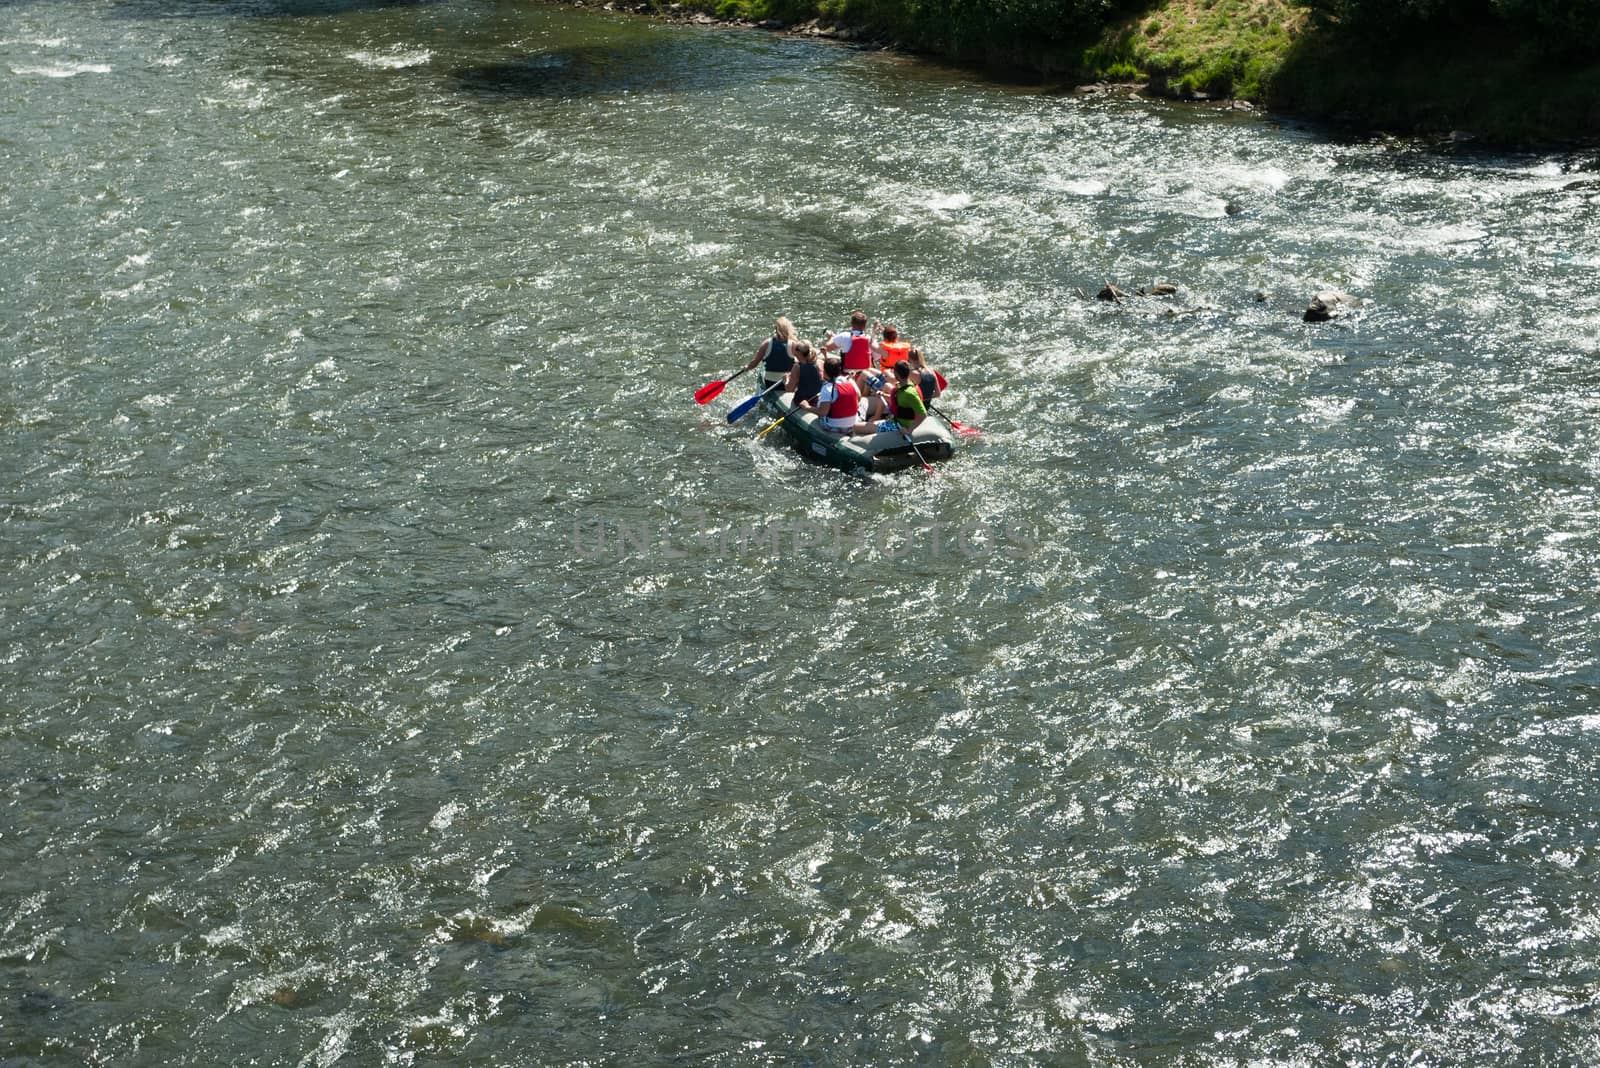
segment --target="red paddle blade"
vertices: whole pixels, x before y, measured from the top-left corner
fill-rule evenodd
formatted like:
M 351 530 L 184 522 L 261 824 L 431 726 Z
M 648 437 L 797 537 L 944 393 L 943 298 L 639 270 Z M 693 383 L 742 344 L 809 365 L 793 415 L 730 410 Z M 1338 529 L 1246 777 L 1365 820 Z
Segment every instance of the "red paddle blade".
M 696 391 L 694 396 L 697 403 L 703 405 L 718 396 L 723 390 L 726 384 L 726 380 L 717 380 L 707 384 Z
M 948 388 L 948 384 L 947 380 L 940 372 L 935 369 L 933 373 L 939 390 L 943 392 Z
M 981 436 L 982 431 L 975 427 L 954 421 L 950 424 L 961 436 L 972 437 Z

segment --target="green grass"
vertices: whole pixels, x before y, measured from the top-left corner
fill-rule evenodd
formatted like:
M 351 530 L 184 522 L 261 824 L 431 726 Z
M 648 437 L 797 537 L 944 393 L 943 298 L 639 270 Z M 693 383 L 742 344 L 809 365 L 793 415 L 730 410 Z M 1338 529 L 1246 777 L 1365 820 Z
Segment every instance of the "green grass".
M 1378 47 L 1369 42 L 1351 39 L 1332 28 L 1304 38 L 1291 52 L 1269 88 L 1268 101 L 1274 106 L 1309 116 L 1340 120 L 1366 128 L 1402 133 L 1469 132 L 1491 143 L 1516 144 L 1541 141 L 1600 139 L 1600 59 L 1555 61 L 1528 44 L 1509 43 L 1504 28 L 1469 27 Z
M 1107 26 L 1089 0 L 681 0 L 685 7 L 727 18 L 794 24 L 812 20 L 987 68 L 1008 77 L 1027 76 L 1058 81 L 1145 80 L 1168 92 L 1242 97 L 1311 117 L 1341 119 L 1364 128 L 1408 132 L 1470 131 L 1491 142 L 1600 139 L 1600 58 L 1554 60 L 1530 40 L 1517 44 L 1515 25 L 1436 26 L 1408 41 L 1362 39 L 1311 19 L 1304 3 L 1281 0 L 1126 0 L 1123 15 Z
M 684 0 L 686 6 L 725 18 L 758 21 L 773 19 L 789 24 L 808 21 L 870 33 L 915 48 L 1008 71 L 1086 80 L 1132 80 L 1152 77 L 1174 89 L 1200 91 L 1216 95 L 1261 96 L 1305 21 L 1304 8 L 1284 0 L 1146 0 L 1144 13 L 1121 17 L 1109 27 L 1075 14 L 1070 0 L 1057 3 L 1058 16 L 1047 0 Z
M 1087 75 L 1119 81 L 1135 70 L 1178 92 L 1193 91 L 1218 96 L 1262 98 L 1307 21 L 1304 7 L 1284 0 L 1167 0 L 1142 15 L 1110 28 L 1083 57 Z

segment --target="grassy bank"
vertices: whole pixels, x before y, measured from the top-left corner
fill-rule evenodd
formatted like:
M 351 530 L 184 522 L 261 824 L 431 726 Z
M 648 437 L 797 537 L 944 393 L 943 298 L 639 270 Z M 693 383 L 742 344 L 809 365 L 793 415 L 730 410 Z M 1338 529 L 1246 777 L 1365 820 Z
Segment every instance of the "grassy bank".
M 1113 24 L 1084 55 L 1083 76 L 1110 79 L 1147 78 L 1161 92 L 1245 97 L 1287 112 L 1368 129 L 1411 134 L 1467 132 L 1494 144 L 1557 140 L 1600 141 L 1600 56 L 1550 52 L 1546 41 L 1519 34 L 1516 25 L 1492 21 L 1451 21 L 1412 27 L 1411 32 L 1380 35 L 1313 18 L 1305 5 L 1271 0 L 1166 0 L 1151 9 Z
M 1590 48 L 1552 52 L 1549 38 L 1487 13 L 1412 24 L 1409 33 L 1382 33 L 1311 13 L 1345 0 L 959 0 L 680 0 L 682 7 L 724 18 L 790 26 L 810 23 L 987 69 L 1006 77 L 1062 82 L 1138 80 L 1173 96 L 1242 97 L 1290 112 L 1376 130 L 1410 133 L 1470 132 L 1492 142 L 1514 143 L 1543 140 L 1600 140 L 1600 55 Z
M 1423 38 L 1377 43 L 1327 27 L 1298 39 L 1267 89 L 1265 101 L 1284 111 L 1365 128 L 1411 134 L 1464 131 L 1491 143 L 1512 145 L 1548 141 L 1600 142 L 1600 60 L 1568 56 L 1556 60 L 1498 27 L 1454 26 Z
M 1307 21 L 1305 7 L 1287 0 L 649 0 L 658 11 L 670 5 L 730 20 L 791 26 L 811 24 L 980 67 L 1011 78 L 1076 81 L 1152 81 L 1161 92 L 1261 99 Z
M 1158 90 L 1181 95 L 1197 94 L 1265 100 L 1278 71 L 1307 27 L 1307 12 L 1302 6 L 1277 0 L 1167 0 L 1144 11 L 1118 20 L 1102 32 L 1096 42 L 1082 53 L 1081 75 L 1090 79 L 1151 81 Z

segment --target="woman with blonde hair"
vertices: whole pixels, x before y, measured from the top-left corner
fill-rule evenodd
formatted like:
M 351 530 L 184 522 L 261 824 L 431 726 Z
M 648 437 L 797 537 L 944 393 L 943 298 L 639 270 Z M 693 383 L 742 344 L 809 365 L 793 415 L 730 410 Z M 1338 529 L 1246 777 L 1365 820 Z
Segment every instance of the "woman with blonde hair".
M 755 355 L 745 366 L 745 370 L 753 369 L 758 363 L 764 363 L 764 387 L 785 381 L 795 362 L 790 352 L 790 343 L 796 340 L 796 329 L 787 317 L 780 316 L 775 319 L 773 335 L 762 342 Z
M 786 380 L 783 391 L 794 393 L 793 401 L 796 406 L 808 408 L 816 401 L 823 383 L 823 377 L 817 362 L 817 353 L 808 341 L 798 338 L 790 344 L 790 351 L 796 362 Z

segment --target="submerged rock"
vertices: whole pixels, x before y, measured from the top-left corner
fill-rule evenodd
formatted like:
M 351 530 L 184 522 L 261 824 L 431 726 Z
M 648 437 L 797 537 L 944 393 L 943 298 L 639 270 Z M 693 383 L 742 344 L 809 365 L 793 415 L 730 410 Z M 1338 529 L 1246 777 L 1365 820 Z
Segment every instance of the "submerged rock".
M 19 1010 L 26 1013 L 51 1013 L 59 1011 L 69 1006 L 69 1001 L 47 989 L 37 988 L 24 991 L 19 998 Z
M 1128 295 L 1127 294 L 1109 282 L 1106 282 L 1103 288 L 1096 295 L 1097 300 L 1112 302 L 1119 302 Z
M 1320 291 L 1312 298 L 1303 315 L 1304 322 L 1322 322 L 1329 321 L 1346 308 L 1356 306 L 1359 302 L 1348 294 L 1335 290 Z
M 1095 95 L 1114 93 L 1135 94 L 1143 91 L 1148 87 L 1147 83 L 1137 82 L 1118 82 L 1099 81 L 1092 83 L 1076 84 L 1073 89 L 1074 94 Z

